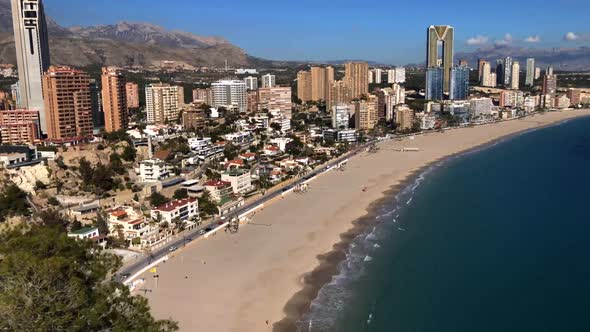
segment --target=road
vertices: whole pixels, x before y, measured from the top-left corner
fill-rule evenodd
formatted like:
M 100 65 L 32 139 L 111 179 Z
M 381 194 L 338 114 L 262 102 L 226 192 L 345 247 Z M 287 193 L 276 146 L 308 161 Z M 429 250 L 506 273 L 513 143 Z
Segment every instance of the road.
M 153 251 L 149 257 L 140 258 L 137 262 L 123 267 L 114 277 L 119 281 L 124 281 L 128 276 L 132 276 L 153 262 L 171 253 L 170 248 L 175 247 L 179 250 L 183 250 L 183 248 L 190 243 L 195 241 L 200 238 L 199 231 L 203 229 L 210 228 L 214 229 L 219 226 L 219 220 L 215 220 L 214 222 L 202 227 L 181 233 L 182 237 L 176 239 Z M 374 141 L 362 145 L 353 151 L 346 154 L 317 168 L 313 171 L 281 189 L 264 195 L 256 200 L 233 211 L 225 216 L 225 220 L 231 220 L 250 210 L 274 199 L 293 188 L 312 178 L 321 174 L 336 166 L 346 159 L 351 158 L 363 151 L 369 146 L 375 143 Z

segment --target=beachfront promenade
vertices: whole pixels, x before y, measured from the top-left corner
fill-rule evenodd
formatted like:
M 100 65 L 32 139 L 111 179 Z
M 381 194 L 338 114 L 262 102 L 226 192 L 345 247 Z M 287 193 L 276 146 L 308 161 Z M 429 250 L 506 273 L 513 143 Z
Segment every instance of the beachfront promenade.
M 395 190 L 420 170 L 436 161 L 516 133 L 554 124 L 575 117 L 590 115 L 588 109 L 538 114 L 522 119 L 415 135 L 413 139 L 391 139 L 380 142 L 378 153 L 366 153 L 359 151 L 350 159 L 344 172 L 325 172 L 326 165 L 307 176 L 316 176 L 310 191 L 304 195 L 287 195 L 282 199 L 277 199 L 288 187 L 248 204 L 231 216 L 237 216 L 264 202 L 264 209 L 257 211 L 250 224 L 242 227 L 237 235 L 221 233 L 182 249 L 182 239 L 171 244 L 180 248 L 170 256 L 168 261 L 159 265 L 156 278 L 149 271 L 140 277 L 146 280 L 138 289 L 149 301 L 157 318 L 172 318 L 180 322 L 181 331 L 271 331 L 274 324 L 287 317 L 294 321 L 316 295 L 322 284 L 330 281 L 339 261 L 326 253 L 344 250 L 336 244 L 356 233 L 350 233 L 354 221 L 366 215 L 370 205 L 383 196 L 385 192 Z M 419 152 L 406 153 L 396 152 L 402 148 L 417 148 Z M 163 247 L 157 254 L 164 256 L 170 253 Z M 327 166 L 337 165 L 337 160 Z M 306 179 L 300 179 L 295 183 L 300 183 Z

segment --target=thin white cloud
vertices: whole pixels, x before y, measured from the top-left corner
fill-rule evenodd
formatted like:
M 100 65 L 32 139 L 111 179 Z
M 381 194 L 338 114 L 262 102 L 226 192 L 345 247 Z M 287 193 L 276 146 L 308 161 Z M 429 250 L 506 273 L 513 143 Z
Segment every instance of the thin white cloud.
M 478 46 L 487 44 L 489 40 L 489 37 L 481 35 L 477 35 L 477 36 L 470 38 L 466 41 L 466 44 L 472 46 Z
M 541 42 L 541 37 L 537 35 L 533 36 L 531 36 L 527 37 L 524 41 L 528 43 L 537 43 Z
M 507 45 L 512 43 L 513 42 L 513 38 L 511 34 L 509 33 L 507 33 L 502 40 L 498 40 L 494 43 L 498 46 Z
M 569 32 L 564 36 L 564 40 L 569 41 L 573 41 L 581 39 L 579 38 L 581 37 L 577 34 L 573 32 Z

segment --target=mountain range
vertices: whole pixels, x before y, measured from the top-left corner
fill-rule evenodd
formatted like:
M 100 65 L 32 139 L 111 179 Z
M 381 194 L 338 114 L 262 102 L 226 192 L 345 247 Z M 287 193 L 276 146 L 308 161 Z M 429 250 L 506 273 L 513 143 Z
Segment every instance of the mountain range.
M 226 58 L 232 66 L 246 66 L 264 61 L 247 55 L 244 50 L 230 43 L 223 38 L 202 36 L 180 31 L 170 31 L 159 26 L 145 23 L 137 23 L 121 22 L 116 24 L 85 27 L 77 26 L 65 28 L 61 26 L 48 16 L 47 21 L 49 34 L 51 59 L 52 64 L 82 67 L 94 64 L 124 66 L 136 66 L 146 68 L 158 68 L 163 61 L 174 61 L 189 67 L 219 67 L 224 65 Z M 10 0 L 0 0 L 0 63 L 16 63 Z
M 221 37 L 201 36 L 181 31 L 171 31 L 159 26 L 147 23 L 138 23 L 122 22 L 110 25 L 62 27 L 48 16 L 47 23 L 49 32 L 51 59 L 52 64 L 81 67 L 92 65 L 136 66 L 147 69 L 159 68 L 164 61 L 173 61 L 188 68 L 209 67 L 223 67 L 226 59 L 232 67 L 251 67 L 296 66 L 305 63 L 301 61 L 270 61 L 250 56 L 242 49 Z M 492 61 L 510 56 L 521 62 L 521 69 L 525 66 L 526 58 L 532 57 L 536 59 L 536 65 L 541 67 L 552 65 L 557 69 L 575 71 L 590 70 L 590 47 L 545 49 L 537 48 L 523 48 L 510 45 L 500 45 L 481 48 L 471 52 L 460 52 L 455 55 L 456 60 L 463 59 L 468 60 L 472 67 L 477 66 L 477 59 L 483 58 Z M 16 63 L 13 34 L 10 0 L 0 0 L 0 63 Z M 341 64 L 343 61 L 324 61 L 320 63 Z M 376 63 L 368 62 L 376 67 Z

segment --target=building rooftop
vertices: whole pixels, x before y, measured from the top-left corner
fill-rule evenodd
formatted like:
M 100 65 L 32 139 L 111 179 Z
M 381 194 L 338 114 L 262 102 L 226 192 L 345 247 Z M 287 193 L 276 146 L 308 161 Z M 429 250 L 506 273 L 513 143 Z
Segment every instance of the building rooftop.
M 215 187 L 222 187 L 231 186 L 231 183 L 223 181 L 215 180 L 210 180 L 212 181 L 207 181 L 204 185 L 204 186 Z
M 95 227 L 85 227 L 78 230 L 70 232 L 70 234 L 75 235 L 82 235 L 90 233 L 98 229 Z
M 193 198 L 189 198 L 185 199 L 175 200 L 163 205 L 157 207 L 152 210 L 156 211 L 169 212 L 176 210 L 178 208 L 197 201 L 197 199 Z

